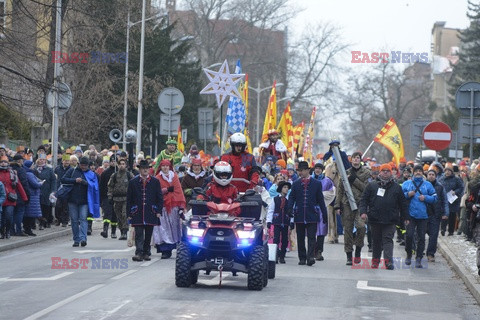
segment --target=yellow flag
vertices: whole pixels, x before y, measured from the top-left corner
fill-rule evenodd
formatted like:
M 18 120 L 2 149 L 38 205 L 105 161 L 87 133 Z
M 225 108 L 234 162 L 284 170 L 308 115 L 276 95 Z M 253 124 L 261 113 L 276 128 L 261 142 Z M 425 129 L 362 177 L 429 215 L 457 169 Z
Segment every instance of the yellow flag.
M 277 130 L 280 133 L 281 137 L 280 139 L 282 140 L 287 148 L 288 151 L 291 152 L 293 146 L 293 142 L 292 138 L 293 134 L 292 119 L 291 113 L 290 102 L 289 102 L 283 113 L 278 125 Z
M 276 81 L 275 81 L 272 87 L 271 93 L 268 106 L 266 113 L 263 131 L 261 141 L 262 139 L 262 142 L 267 140 L 268 138 L 268 132 L 269 130 L 276 129 L 277 115 L 276 94 Z
M 181 126 L 178 127 L 177 144 L 177 149 L 181 152 L 183 153 L 184 151 L 184 145 L 181 132 Z
M 293 129 L 293 133 L 294 139 L 293 137 L 294 143 L 294 149 L 296 153 L 301 154 L 303 149 L 303 137 L 302 139 L 304 128 L 304 123 L 303 121 Z
M 380 131 L 374 139 L 374 141 L 379 143 L 386 147 L 392 154 L 395 162 L 398 168 L 400 158 L 404 156 L 404 151 L 403 140 L 401 134 L 397 125 L 394 119 L 390 117 L 390 119 Z

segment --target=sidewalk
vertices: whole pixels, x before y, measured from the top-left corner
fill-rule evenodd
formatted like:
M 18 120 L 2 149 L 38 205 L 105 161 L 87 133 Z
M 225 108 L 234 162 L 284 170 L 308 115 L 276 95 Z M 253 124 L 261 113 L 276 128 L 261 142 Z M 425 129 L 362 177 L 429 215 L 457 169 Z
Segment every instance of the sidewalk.
M 478 269 L 476 265 L 476 251 L 477 249 L 474 243 L 466 241 L 463 235 L 455 235 L 451 236 L 443 236 L 439 235 L 438 242 L 438 249 L 454 270 L 463 281 L 476 300 L 480 305 L 480 277 L 478 274 Z
M 38 236 L 29 236 L 25 237 L 11 236 L 10 239 L 0 239 L 0 252 L 11 250 L 16 248 L 33 244 L 40 242 L 62 237 L 68 236 L 70 241 L 72 233 L 71 226 L 64 227 L 52 225 L 51 228 L 46 228 L 43 230 L 39 230 L 37 225 L 37 229 L 32 231 Z M 102 219 L 96 219 L 93 224 L 93 229 L 94 233 L 98 234 L 102 228 Z

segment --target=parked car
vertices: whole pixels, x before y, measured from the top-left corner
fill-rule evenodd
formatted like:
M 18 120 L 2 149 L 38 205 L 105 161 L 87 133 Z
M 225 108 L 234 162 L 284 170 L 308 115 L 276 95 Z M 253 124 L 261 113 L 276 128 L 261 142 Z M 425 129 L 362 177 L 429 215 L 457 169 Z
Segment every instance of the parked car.
M 442 156 L 437 152 L 434 150 L 422 150 L 418 152 L 415 159 L 415 163 L 426 164 L 424 163 L 430 164 L 436 160 L 435 157 L 436 154 L 437 156 L 437 161 L 441 162 L 440 161 L 442 160 Z

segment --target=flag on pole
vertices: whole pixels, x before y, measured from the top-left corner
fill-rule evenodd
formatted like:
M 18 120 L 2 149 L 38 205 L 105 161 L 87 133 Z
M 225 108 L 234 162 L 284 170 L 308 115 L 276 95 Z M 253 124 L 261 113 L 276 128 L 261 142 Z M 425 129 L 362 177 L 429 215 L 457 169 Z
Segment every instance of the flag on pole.
M 244 86 L 241 81 L 239 87 L 242 98 L 239 98 L 234 96 L 230 96 L 229 104 L 228 106 L 226 120 L 228 133 L 232 134 L 238 132 L 243 132 L 245 127 L 246 115 L 246 108 L 244 102 Z M 238 60 L 235 69 L 235 74 L 241 74 L 242 70 L 240 60 Z
M 249 95 L 248 84 L 248 74 L 246 74 L 245 77 L 245 82 L 243 85 L 242 97 L 245 108 L 245 125 L 244 134 L 246 138 L 247 142 L 247 152 L 252 153 L 252 149 L 251 140 L 250 140 L 248 127 L 249 121 L 249 104 L 248 99 Z
M 395 162 L 398 168 L 400 158 L 404 156 L 404 151 L 403 140 L 401 134 L 397 125 L 394 118 L 390 118 L 374 139 L 374 141 L 379 143 L 386 147 L 392 154 Z
M 277 115 L 276 94 L 276 81 L 274 81 L 272 88 L 266 113 L 263 131 L 261 140 L 265 142 L 268 138 L 268 131 L 272 129 L 276 129 L 277 119 Z
M 293 141 L 294 145 L 293 147 L 295 151 L 297 154 L 301 154 L 303 149 L 303 137 L 302 139 L 304 128 L 304 122 L 302 121 L 299 125 L 295 126 L 293 130 Z
M 181 126 L 178 127 L 177 144 L 177 149 L 181 152 L 183 153 L 184 151 L 184 145 L 182 137 L 181 128 Z
M 283 113 L 278 125 L 277 130 L 280 134 L 280 139 L 284 142 L 287 147 L 287 150 L 291 151 L 293 147 L 293 142 L 291 138 L 293 136 L 292 119 L 291 113 L 290 102 L 289 102 Z
M 218 132 L 216 130 L 215 135 L 219 149 L 221 146 L 221 140 Z
M 303 154 L 305 161 L 306 161 L 310 164 L 312 163 L 313 159 L 313 154 L 312 156 L 313 150 L 314 129 L 315 121 L 316 107 L 314 107 L 312 111 L 311 117 L 310 121 L 309 126 L 305 140 L 304 150 Z

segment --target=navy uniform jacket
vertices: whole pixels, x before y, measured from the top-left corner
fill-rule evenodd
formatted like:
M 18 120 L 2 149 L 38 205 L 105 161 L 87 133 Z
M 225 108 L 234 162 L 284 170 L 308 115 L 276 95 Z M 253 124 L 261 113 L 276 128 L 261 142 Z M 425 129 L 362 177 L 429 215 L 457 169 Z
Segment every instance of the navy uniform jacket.
M 138 175 L 129 181 L 127 192 L 127 216 L 132 218 L 130 223 L 134 226 L 137 225 L 159 225 L 159 220 L 156 215 L 157 214 L 162 213 L 163 203 L 163 197 L 159 180 L 153 176 L 149 176 L 145 184 L 142 181 L 141 177 Z
M 305 185 L 303 177 L 298 179 L 292 184 L 291 191 L 289 195 L 288 204 L 289 212 L 293 212 L 294 220 L 295 223 L 316 223 L 320 222 L 320 214 L 326 216 L 327 212 L 324 200 L 321 181 L 309 177 L 307 185 Z

